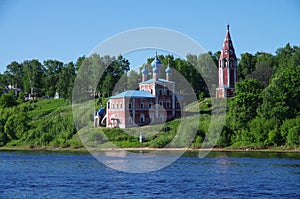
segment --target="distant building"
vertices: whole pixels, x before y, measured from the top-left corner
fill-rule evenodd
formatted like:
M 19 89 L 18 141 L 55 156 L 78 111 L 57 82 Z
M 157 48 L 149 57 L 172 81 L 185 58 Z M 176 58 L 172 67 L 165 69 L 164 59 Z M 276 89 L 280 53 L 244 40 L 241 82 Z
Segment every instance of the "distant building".
M 161 123 L 181 117 L 183 97 L 175 93 L 175 82 L 171 81 L 172 71 L 169 65 L 166 69 L 166 79 L 160 79 L 159 77 L 162 64 L 157 55 L 156 55 L 154 60 L 151 64 L 152 70 L 152 78 L 148 79 L 149 72 L 145 67 L 142 71 L 142 82 L 139 83 L 139 90 L 129 90 L 110 97 L 107 103 L 106 112 L 106 116 L 102 119 L 106 121 L 106 127 L 113 127 L 126 128 L 130 127 Z
M 237 67 L 237 59 L 235 53 L 229 30 L 229 26 L 228 24 L 226 34 L 221 53 L 218 64 L 219 70 L 219 85 L 217 89 L 216 90 L 216 97 L 218 98 L 233 97 L 235 94 L 235 85 L 237 81 L 237 76 L 238 72 Z
M 54 99 L 59 99 L 60 97 L 59 98 L 59 94 L 56 90 L 55 96 L 54 94 Z
M 12 90 L 16 98 L 17 96 L 18 98 L 19 93 L 23 90 L 19 88 L 16 87 L 18 86 L 12 85 L 11 84 L 9 85 L 4 88 L 3 94 L 7 94 L 11 92 Z

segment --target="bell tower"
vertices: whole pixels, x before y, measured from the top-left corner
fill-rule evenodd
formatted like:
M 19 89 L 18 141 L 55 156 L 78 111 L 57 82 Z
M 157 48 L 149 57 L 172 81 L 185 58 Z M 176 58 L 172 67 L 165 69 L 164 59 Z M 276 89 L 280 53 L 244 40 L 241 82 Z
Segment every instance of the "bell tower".
M 229 30 L 229 25 L 227 25 L 227 30 L 225 38 L 220 56 L 218 63 L 219 72 L 218 77 L 219 75 L 219 85 L 217 89 L 216 90 L 216 97 L 219 98 L 233 97 L 235 94 L 235 86 L 237 79 L 237 60 L 235 52 L 231 38 Z

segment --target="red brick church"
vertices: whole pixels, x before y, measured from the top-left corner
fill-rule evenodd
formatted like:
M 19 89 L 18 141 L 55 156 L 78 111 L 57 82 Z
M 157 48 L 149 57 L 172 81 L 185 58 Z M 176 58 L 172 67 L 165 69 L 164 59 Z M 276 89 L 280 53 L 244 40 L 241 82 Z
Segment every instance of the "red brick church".
M 170 120 L 181 117 L 183 97 L 175 93 L 175 82 L 171 80 L 172 72 L 171 68 L 168 66 L 165 71 L 166 75 L 165 79 L 159 78 L 160 74 L 161 62 L 156 54 L 154 61 L 151 63 L 152 71 L 152 77 L 148 78 L 149 72 L 145 67 L 142 71 L 142 82 L 139 83 L 139 90 L 129 90 L 110 97 L 109 101 L 107 102 L 106 117 L 106 127 L 112 127 L 127 128 L 137 126 L 141 126 L 145 125 L 163 123 Z
M 227 30 L 226 34 L 221 53 L 218 64 L 219 70 L 219 86 L 216 90 L 216 97 L 219 98 L 233 97 L 235 94 L 235 85 L 237 81 L 237 59 L 235 53 L 229 30 L 229 25 L 227 25 Z

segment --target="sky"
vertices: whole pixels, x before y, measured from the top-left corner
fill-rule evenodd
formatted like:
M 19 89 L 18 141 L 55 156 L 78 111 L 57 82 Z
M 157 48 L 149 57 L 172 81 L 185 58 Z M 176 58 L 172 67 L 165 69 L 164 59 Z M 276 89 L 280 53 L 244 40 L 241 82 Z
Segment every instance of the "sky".
M 292 45 L 300 46 L 300 1 L 294 0 L 248 0 L 224 1 L 214 0 L 210 1 L 192 0 L 174 0 L 170 1 L 164 0 L 76 0 L 0 0 L 0 73 L 4 72 L 7 65 L 13 61 L 22 62 L 26 60 L 37 59 L 41 62 L 48 59 L 53 59 L 65 62 L 76 61 L 78 57 L 89 54 L 96 46 L 111 37 L 122 32 L 138 28 L 151 27 L 167 28 L 184 34 L 191 38 L 201 45 L 205 50 L 214 52 L 221 50 L 226 31 L 226 27 L 229 22 L 231 37 L 238 57 L 245 52 L 254 53 L 262 51 L 274 54 L 278 48 L 285 46 L 288 42 Z M 132 67 L 143 64 L 150 56 L 154 57 L 154 52 L 147 51 L 153 55 L 145 55 L 129 56 Z

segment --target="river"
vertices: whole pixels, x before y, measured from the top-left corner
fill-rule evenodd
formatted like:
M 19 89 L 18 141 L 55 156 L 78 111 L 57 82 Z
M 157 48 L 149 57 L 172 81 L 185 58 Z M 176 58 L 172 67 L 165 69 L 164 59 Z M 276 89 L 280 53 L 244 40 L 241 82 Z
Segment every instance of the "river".
M 139 174 L 122 172 L 112 169 L 101 163 L 88 153 L 70 152 L 24 151 L 0 151 L 0 198 L 124 198 L 221 198 L 300 198 L 300 153 L 244 152 L 212 152 L 204 158 L 198 158 L 197 152 L 188 152 L 167 167 L 153 172 Z

